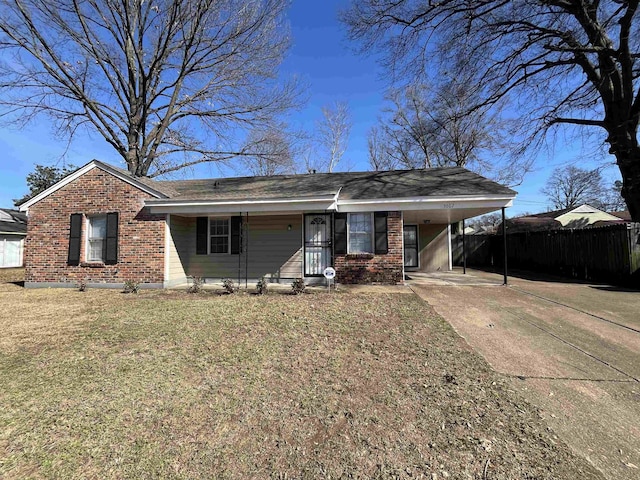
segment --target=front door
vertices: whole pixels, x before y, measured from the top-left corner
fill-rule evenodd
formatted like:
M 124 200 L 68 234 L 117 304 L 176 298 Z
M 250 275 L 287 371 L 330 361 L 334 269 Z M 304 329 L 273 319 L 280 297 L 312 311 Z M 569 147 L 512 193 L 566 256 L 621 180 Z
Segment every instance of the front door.
M 403 227 L 404 249 L 404 267 L 415 268 L 419 267 L 418 258 L 418 234 L 416 225 L 406 225 Z
M 304 235 L 305 240 L 304 247 L 304 272 L 305 276 L 322 276 L 325 268 L 331 265 L 331 214 L 305 214 Z

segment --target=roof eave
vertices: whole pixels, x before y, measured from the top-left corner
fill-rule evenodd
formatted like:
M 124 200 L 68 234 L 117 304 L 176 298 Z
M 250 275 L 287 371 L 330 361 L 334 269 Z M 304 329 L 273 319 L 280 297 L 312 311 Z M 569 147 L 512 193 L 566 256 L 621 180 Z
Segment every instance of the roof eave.
M 140 182 L 133 177 L 124 175 L 120 172 L 106 164 L 97 160 L 92 160 L 68 175 L 53 185 L 22 204 L 18 207 L 21 212 L 27 212 L 30 207 L 93 169 L 98 168 L 157 198 L 168 198 L 168 196 L 162 192 Z

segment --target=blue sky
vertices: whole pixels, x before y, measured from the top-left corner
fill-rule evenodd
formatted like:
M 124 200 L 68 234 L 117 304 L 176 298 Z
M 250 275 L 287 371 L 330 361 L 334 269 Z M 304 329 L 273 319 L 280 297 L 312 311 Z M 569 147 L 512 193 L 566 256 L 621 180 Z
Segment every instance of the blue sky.
M 294 0 L 289 13 L 293 44 L 290 54 L 282 66 L 283 72 L 300 75 L 310 85 L 309 100 L 306 107 L 292 116 L 292 124 L 311 130 L 314 124 L 321 116 L 321 107 L 336 100 L 348 102 L 353 122 L 349 145 L 345 158 L 353 170 L 368 170 L 366 133 L 375 124 L 381 111 L 386 84 L 382 72 L 374 58 L 357 55 L 347 40 L 344 29 L 337 20 L 338 11 L 347 5 L 347 0 L 326 0 L 321 2 Z M 70 146 L 64 159 L 60 159 L 67 148 L 66 142 L 55 138 L 45 118 L 42 118 L 22 129 L 0 127 L 0 207 L 11 207 L 13 198 L 22 197 L 28 190 L 24 177 L 33 170 L 34 164 L 61 165 L 63 161 L 79 166 L 95 158 L 123 167 L 122 161 L 112 148 L 97 134 L 79 136 Z M 553 151 L 544 151 L 538 154 L 534 169 L 516 189 L 519 195 L 513 208 L 508 210 L 508 215 L 513 216 L 526 211 L 531 212 L 544 211 L 547 203 L 539 191 L 554 167 L 572 163 L 584 168 L 598 166 L 580 155 L 581 146 L 558 141 Z M 183 173 L 187 178 L 221 175 L 215 166 L 203 166 Z M 609 168 L 604 175 L 610 182 L 618 178 L 616 168 Z

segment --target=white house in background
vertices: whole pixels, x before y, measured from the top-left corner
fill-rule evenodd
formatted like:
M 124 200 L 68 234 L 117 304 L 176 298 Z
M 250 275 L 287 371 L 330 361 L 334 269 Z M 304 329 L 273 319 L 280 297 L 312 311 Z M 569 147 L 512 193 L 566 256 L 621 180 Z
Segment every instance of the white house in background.
M 8 209 L 0 209 L 0 268 L 8 268 L 21 267 L 23 263 L 24 240 L 27 233 L 27 216 L 19 211 Z
M 620 218 L 604 211 L 587 204 L 583 204 L 576 207 L 524 216 L 511 219 L 511 222 L 515 224 L 524 224 L 528 219 L 532 222 L 546 220 L 559 222 L 562 228 L 583 228 L 593 225 L 597 222 L 619 221 Z

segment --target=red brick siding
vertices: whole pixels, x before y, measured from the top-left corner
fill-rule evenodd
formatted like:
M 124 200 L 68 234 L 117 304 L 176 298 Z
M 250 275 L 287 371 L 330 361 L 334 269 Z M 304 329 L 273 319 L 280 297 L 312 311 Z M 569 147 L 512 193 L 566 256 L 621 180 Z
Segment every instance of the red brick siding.
M 403 248 L 402 217 L 401 212 L 388 212 L 387 222 L 388 234 L 388 253 L 379 255 L 371 254 L 358 254 L 336 255 L 334 259 L 337 281 L 346 284 L 379 283 L 390 284 L 402 283 L 403 263 Z
M 164 278 L 165 215 L 152 215 L 143 206 L 144 200 L 152 196 L 98 168 L 94 168 L 29 208 L 28 231 L 25 247 L 26 282 L 60 282 L 76 284 L 82 281 L 89 283 L 121 283 L 128 280 L 144 283 L 162 283 Z M 119 212 L 118 263 L 114 265 L 86 264 L 86 217 L 104 213 Z M 84 214 L 82 232 L 80 266 L 67 266 L 69 238 L 70 217 L 74 213 Z

